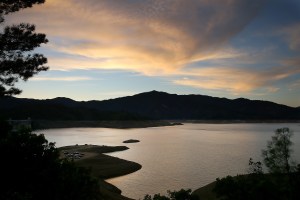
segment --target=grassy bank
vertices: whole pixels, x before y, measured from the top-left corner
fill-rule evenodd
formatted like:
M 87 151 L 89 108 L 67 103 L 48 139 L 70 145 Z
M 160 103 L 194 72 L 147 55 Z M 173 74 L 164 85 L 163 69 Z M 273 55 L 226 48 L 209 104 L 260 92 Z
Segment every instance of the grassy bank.
M 85 167 L 91 170 L 92 175 L 99 178 L 101 194 L 102 194 L 104 199 L 111 200 L 128 200 L 130 199 L 121 195 L 121 190 L 110 184 L 104 181 L 104 179 L 111 178 L 128 174 L 135 172 L 143 167 L 139 164 L 134 162 L 128 161 L 111 156 L 103 154 L 104 153 L 109 153 L 119 151 L 127 150 L 129 148 L 125 146 L 117 146 L 113 147 L 92 145 L 75 145 L 73 146 L 68 146 L 59 148 L 61 153 L 61 157 L 65 157 L 68 159 L 73 159 L 75 163 L 79 166 Z

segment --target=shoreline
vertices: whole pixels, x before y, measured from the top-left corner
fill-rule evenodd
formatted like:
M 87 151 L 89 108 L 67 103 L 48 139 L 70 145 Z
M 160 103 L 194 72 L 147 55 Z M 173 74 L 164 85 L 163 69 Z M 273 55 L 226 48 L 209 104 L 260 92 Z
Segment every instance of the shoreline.
M 176 123 L 187 123 L 204 124 L 244 124 L 261 124 L 265 123 L 269 124 L 280 123 L 300 123 L 300 120 L 265 120 L 261 119 L 263 120 L 168 120 L 169 122 Z
M 56 129 L 61 128 L 108 128 L 125 129 L 140 128 L 159 127 L 168 126 L 183 125 L 180 123 L 173 122 L 162 120 L 133 120 L 111 121 L 78 121 L 66 120 L 64 121 L 60 120 L 56 121 L 44 120 L 32 120 L 32 125 L 31 125 L 34 130 Z
M 123 120 L 101 121 L 83 121 L 61 120 L 54 121 L 52 120 L 32 120 L 31 126 L 33 130 L 59 129 L 60 128 L 108 128 L 123 129 L 146 128 L 154 127 L 175 126 L 182 125 L 186 123 L 199 124 L 262 124 L 267 123 L 265 124 L 288 123 L 300 123 L 300 120 Z
M 129 148 L 125 146 L 110 146 L 88 145 L 73 145 L 71 146 L 66 146 L 58 148 L 61 154 L 61 158 L 66 158 L 67 153 L 76 152 L 75 155 L 83 155 L 79 158 L 73 159 L 76 164 L 81 167 L 89 168 L 91 171 L 91 175 L 98 178 L 100 186 L 101 195 L 103 195 L 103 199 L 112 200 L 133 200 L 127 197 L 122 196 L 122 191 L 115 186 L 105 181 L 106 179 L 113 178 L 130 174 L 139 170 L 143 167 L 140 164 L 104 154 L 109 153 L 120 151 L 128 150 Z

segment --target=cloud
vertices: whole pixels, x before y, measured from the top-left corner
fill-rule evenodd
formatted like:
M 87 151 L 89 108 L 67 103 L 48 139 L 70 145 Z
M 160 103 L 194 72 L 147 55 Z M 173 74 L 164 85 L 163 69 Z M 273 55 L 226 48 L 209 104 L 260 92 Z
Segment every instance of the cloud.
M 290 84 L 289 87 L 290 90 L 295 90 L 300 89 L 300 79 Z
M 266 0 L 223 0 L 221 4 L 219 0 L 104 0 L 100 1 L 96 0 L 67 0 L 63 1 L 55 0 L 48 0 L 45 5 L 36 6 L 17 13 L 11 16 L 10 22 L 22 20 L 35 23 L 40 31 L 47 33 L 51 44 L 49 48 L 56 51 L 96 59 L 104 58 L 109 60 L 106 67 L 101 63 L 93 66 L 100 68 L 130 69 L 148 74 L 173 71 L 182 68 L 185 64 L 195 60 L 202 60 L 213 55 L 227 43 L 230 39 L 241 31 L 257 14 Z
M 50 43 L 43 47 L 48 58 L 51 69 L 62 70 L 85 69 L 110 69 L 129 70 L 152 76 L 187 77 L 183 79 L 177 79 L 172 83 L 206 89 L 224 90 L 234 93 L 250 92 L 258 88 L 264 88 L 271 93 L 280 90 L 274 84 L 299 73 L 299 61 L 295 58 L 285 59 L 268 54 L 268 59 L 274 59 L 277 63 L 272 66 L 264 66 L 264 61 L 267 53 L 272 54 L 269 46 L 259 50 L 255 49 L 251 52 L 231 46 L 231 40 L 245 29 L 261 11 L 267 0 L 131 0 L 66 0 L 62 1 L 56 0 L 47 0 L 46 4 L 37 6 L 13 14 L 8 17 L 7 23 L 23 21 L 35 23 L 39 32 L 45 32 L 50 40 Z M 300 34 L 300 25 L 295 24 L 287 28 L 281 33 L 285 35 L 291 49 L 300 50 L 300 43 L 298 35 Z M 70 78 L 56 78 L 63 80 L 86 80 L 81 77 L 72 77 Z M 246 68 L 246 64 L 255 67 Z M 188 67 L 194 65 L 193 70 Z M 55 78 L 48 78 L 48 80 L 55 80 Z M 55 52 L 54 56 L 49 52 Z M 210 65 L 205 65 L 210 61 Z
M 76 81 L 80 81 L 93 80 L 93 78 L 87 77 L 43 77 L 39 76 L 41 77 L 36 76 L 38 77 L 34 77 L 30 80 L 33 81 L 65 81 L 69 82 Z
M 263 69 L 256 70 L 252 69 L 232 67 L 210 67 L 199 69 L 195 69 L 183 71 L 182 74 L 186 74 L 184 78 L 174 80 L 174 83 L 179 85 L 190 86 L 197 88 L 213 90 L 223 90 L 233 93 L 245 93 L 250 92 L 258 88 L 263 88 L 270 93 L 277 92 L 280 88 L 272 86 L 273 84 L 283 80 L 291 76 L 296 74 L 300 74 L 300 67 L 292 65 L 284 65 L 279 67 L 274 67 Z M 287 64 L 292 61 L 283 61 L 283 63 Z
M 300 49 L 300 36 L 299 38 L 300 32 L 300 23 L 295 24 L 291 25 L 284 29 L 285 30 L 280 31 L 285 37 L 289 45 L 290 49 L 299 51 Z

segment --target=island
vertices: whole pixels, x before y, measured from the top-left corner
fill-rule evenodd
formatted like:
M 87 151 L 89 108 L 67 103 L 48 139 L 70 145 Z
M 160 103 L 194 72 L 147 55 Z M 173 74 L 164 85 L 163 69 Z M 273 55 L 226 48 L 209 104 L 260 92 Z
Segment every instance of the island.
M 141 141 L 134 139 L 131 139 L 123 141 L 123 143 L 137 143 Z

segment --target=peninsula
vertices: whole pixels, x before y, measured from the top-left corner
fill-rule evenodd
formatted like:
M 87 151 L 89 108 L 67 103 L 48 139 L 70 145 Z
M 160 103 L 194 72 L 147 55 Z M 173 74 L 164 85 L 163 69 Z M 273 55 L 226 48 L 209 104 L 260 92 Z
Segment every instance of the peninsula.
M 59 148 L 60 152 L 62 158 L 72 159 L 78 166 L 85 167 L 91 169 L 91 174 L 95 177 L 99 178 L 100 188 L 101 194 L 105 200 L 130 200 L 130 198 L 125 197 L 121 195 L 121 190 L 114 186 L 106 182 L 105 179 L 112 178 L 132 173 L 142 168 L 140 164 L 130 161 L 125 160 L 104 154 L 105 153 L 110 153 L 118 151 L 128 150 L 129 148 L 125 146 L 116 146 L 112 147 L 108 146 L 88 145 L 75 145 L 71 146 L 67 146 Z

